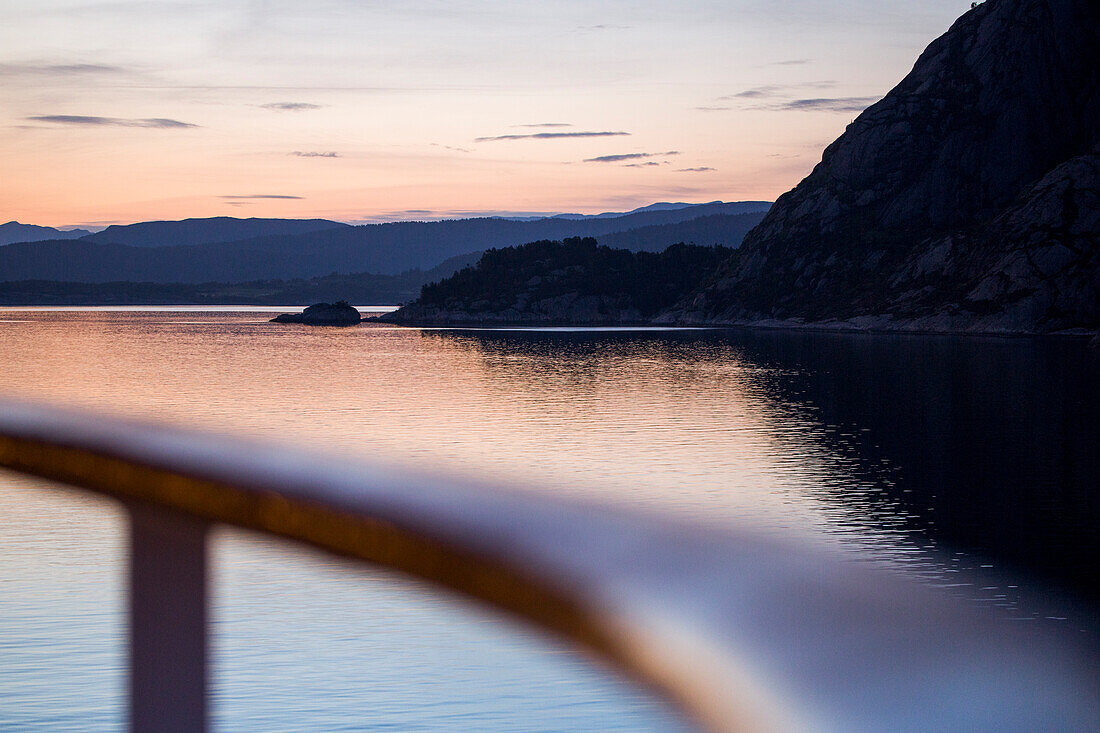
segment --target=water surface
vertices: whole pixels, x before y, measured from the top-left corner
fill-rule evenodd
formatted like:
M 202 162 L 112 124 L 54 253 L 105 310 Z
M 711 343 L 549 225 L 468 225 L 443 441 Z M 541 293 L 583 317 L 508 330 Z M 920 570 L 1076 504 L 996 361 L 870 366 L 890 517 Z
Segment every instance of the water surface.
M 338 330 L 269 324 L 267 311 L 189 309 L 71 311 L 0 309 L 0 391 L 421 466 L 496 478 L 709 522 L 748 522 L 767 531 L 811 537 L 864 561 L 888 564 L 1013 619 L 1090 630 L 1095 620 L 1100 514 L 1100 356 L 1079 342 L 703 330 L 572 329 L 487 331 L 402 329 L 372 324 Z M 215 716 L 222 730 L 677 730 L 667 710 L 547 640 L 452 600 L 435 596 L 390 575 L 233 531 L 221 531 L 215 546 Z M 6 474 L 0 478 L 0 729 L 110 730 L 119 726 L 123 683 L 121 530 L 118 512 L 109 503 Z

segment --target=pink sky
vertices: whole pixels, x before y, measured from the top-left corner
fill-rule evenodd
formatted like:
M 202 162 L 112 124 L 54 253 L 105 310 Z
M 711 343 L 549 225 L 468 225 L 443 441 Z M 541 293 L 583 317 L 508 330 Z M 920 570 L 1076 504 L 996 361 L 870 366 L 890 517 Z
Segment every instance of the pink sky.
M 0 33 L 0 219 L 58 226 L 221 215 L 331 218 L 347 221 L 423 218 L 480 213 L 624 210 L 662 200 L 688 201 L 773 199 L 807 174 L 825 146 L 871 101 L 881 96 L 908 71 L 920 50 L 969 7 L 969 3 L 852 0 L 836 7 L 803 0 L 785 2 L 693 0 L 677 4 L 611 1 L 537 3 L 406 0 L 291 2 L 8 0 Z

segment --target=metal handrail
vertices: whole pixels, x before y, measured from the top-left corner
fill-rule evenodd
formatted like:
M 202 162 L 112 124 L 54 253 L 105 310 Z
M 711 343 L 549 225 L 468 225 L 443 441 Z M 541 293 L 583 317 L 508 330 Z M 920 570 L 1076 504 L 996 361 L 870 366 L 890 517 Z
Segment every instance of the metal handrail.
M 401 571 L 502 609 L 585 648 L 668 698 L 709 730 L 1015 730 L 1100 728 L 1100 694 L 1095 659 L 1069 639 L 1000 621 L 916 582 L 796 540 L 779 540 L 748 529 L 703 525 L 546 493 L 470 483 L 408 469 L 320 455 L 295 448 L 15 401 L 0 402 L 0 466 L 122 499 L 131 512 L 131 727 L 136 730 L 193 730 L 205 727 L 205 526 L 216 522 L 256 530 Z

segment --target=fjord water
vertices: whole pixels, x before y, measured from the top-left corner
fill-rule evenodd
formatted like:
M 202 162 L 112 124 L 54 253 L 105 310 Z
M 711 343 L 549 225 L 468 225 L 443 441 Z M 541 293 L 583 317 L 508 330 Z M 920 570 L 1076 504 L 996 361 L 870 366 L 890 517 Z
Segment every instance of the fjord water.
M 371 325 L 336 330 L 269 324 L 263 311 L 199 310 L 0 310 L 0 392 L 280 441 L 335 453 L 407 462 L 432 471 L 456 471 L 708 522 L 739 523 L 834 546 L 857 560 L 884 563 L 995 611 L 1005 622 L 1068 625 L 1092 636 L 1099 592 L 1093 571 L 1100 557 L 1100 354 L 1078 341 L 708 330 L 418 330 Z M 668 710 L 541 636 L 385 573 L 236 531 L 218 530 L 214 547 L 214 715 L 218 730 L 679 730 Z M 4 473 L 0 486 L 0 729 L 113 730 L 123 721 L 123 530 L 120 512 L 108 502 Z

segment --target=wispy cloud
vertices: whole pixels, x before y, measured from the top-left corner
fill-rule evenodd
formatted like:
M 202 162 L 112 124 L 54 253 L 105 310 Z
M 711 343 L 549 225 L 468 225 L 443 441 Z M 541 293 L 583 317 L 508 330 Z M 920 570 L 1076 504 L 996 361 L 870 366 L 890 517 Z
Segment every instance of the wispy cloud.
M 728 111 L 733 109 L 733 107 L 727 106 L 699 106 L 694 108 L 699 111 L 710 112 Z
M 793 66 L 806 65 L 812 63 L 813 59 L 792 59 L 788 60 L 782 60 L 763 64 L 760 66 Z
M 222 195 L 218 197 L 227 201 L 247 200 L 252 199 L 268 199 L 291 200 L 303 200 L 305 197 L 293 195 L 263 194 L 249 194 L 245 195 Z
M 576 30 L 621 30 L 630 28 L 632 26 L 612 24 L 596 24 L 594 25 L 578 26 Z
M 472 149 L 465 148 L 445 145 L 436 143 L 430 143 L 431 146 L 453 151 L 465 153 L 469 153 L 473 152 Z
M 768 106 L 772 109 L 783 110 L 818 111 L 847 112 L 861 112 L 881 98 L 879 97 L 839 97 L 837 98 L 824 98 L 796 99 Z
M 634 163 L 626 164 L 620 167 L 639 168 L 650 167 L 666 165 L 668 161 L 662 162 L 648 161 L 643 163 Z
M 516 134 L 482 137 L 475 138 L 475 143 L 511 140 L 538 139 L 540 140 L 551 139 L 582 138 L 590 138 L 631 135 L 630 133 L 621 131 L 578 131 L 574 132 L 546 132 L 527 134 Z
M 750 110 L 793 111 L 860 112 L 878 100 L 878 97 L 798 97 L 799 91 L 804 95 L 806 90 L 819 90 L 834 88 L 838 83 L 831 80 L 823 80 L 784 85 L 764 85 L 748 89 L 732 94 L 717 98 L 716 102 L 745 101 L 757 102 L 753 106 L 741 107 Z M 717 111 L 731 108 L 722 106 L 696 107 L 701 111 Z
M 837 82 L 830 80 L 821 80 L 782 85 L 765 85 L 747 89 L 736 93 L 720 97 L 715 101 L 729 101 L 741 99 L 765 99 L 790 97 L 799 90 L 812 89 L 825 89 L 835 87 Z
M 353 220 L 345 220 L 351 224 L 372 224 L 403 221 L 433 221 L 470 218 L 503 218 L 535 219 L 555 216 L 563 212 L 500 210 L 456 210 L 452 209 L 438 210 L 408 209 L 383 212 L 376 215 Z
M 165 118 L 143 118 L 139 119 L 76 115 L 40 115 L 24 118 L 33 121 L 75 126 L 114 126 L 148 128 L 171 129 L 196 128 L 198 125 Z
M 676 172 L 693 172 L 697 173 L 704 172 L 716 171 L 717 169 L 713 167 L 705 166 L 698 167 L 692 167 L 688 168 L 676 169 Z
M 120 66 L 101 64 L 78 63 L 60 64 L 4 63 L 0 65 L 0 77 L 4 78 L 21 77 L 41 78 L 46 77 L 83 77 L 99 75 L 115 75 L 129 73 L 129 69 Z
M 333 151 L 322 152 L 316 151 L 294 151 L 288 154 L 295 157 L 311 158 L 337 158 L 341 156 L 338 153 Z
M 582 162 L 591 163 L 611 163 L 624 161 L 666 156 L 679 155 L 680 151 L 668 151 L 660 153 L 635 153 L 607 155 L 586 159 Z
M 260 108 L 275 111 L 304 111 L 321 109 L 324 105 L 302 102 L 274 102 L 258 105 Z
M 767 85 L 746 90 L 730 95 L 719 97 L 719 100 L 746 99 L 766 98 L 773 97 L 786 88 L 781 86 Z

